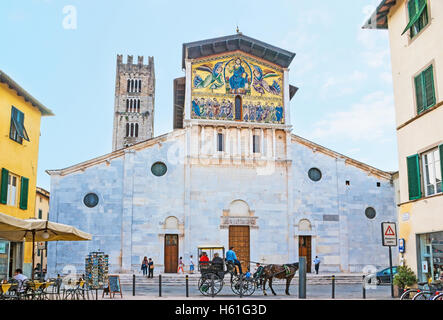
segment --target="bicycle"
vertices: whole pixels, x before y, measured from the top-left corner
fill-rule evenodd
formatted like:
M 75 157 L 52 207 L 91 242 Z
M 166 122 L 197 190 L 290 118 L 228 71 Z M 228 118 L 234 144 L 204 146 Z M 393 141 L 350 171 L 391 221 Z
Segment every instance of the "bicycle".
M 420 288 L 413 288 L 405 289 L 405 290 L 400 297 L 400 300 L 412 300 L 416 294 L 426 289 L 423 288 L 429 284 L 426 282 L 420 282 L 418 283 L 417 283 Z
M 431 299 L 434 300 L 439 300 L 443 301 L 443 292 L 439 293 L 435 293 L 437 294 Z
M 440 281 L 436 281 L 429 284 L 429 288 L 428 290 L 424 290 L 420 292 L 419 292 L 411 299 L 414 300 L 431 300 L 440 293 L 438 290 L 441 290 L 441 283 Z

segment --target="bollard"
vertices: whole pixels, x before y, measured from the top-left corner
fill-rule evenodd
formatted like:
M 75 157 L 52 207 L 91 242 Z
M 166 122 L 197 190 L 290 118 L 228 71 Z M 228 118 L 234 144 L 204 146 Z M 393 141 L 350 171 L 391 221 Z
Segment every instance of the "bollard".
M 163 296 L 162 295 L 162 278 L 160 273 L 159 278 L 159 297 Z
M 186 277 L 186 297 L 189 297 L 189 278 L 187 274 Z
M 363 299 L 366 299 L 366 288 L 365 279 L 365 275 L 363 275 L 362 278 L 363 278 L 362 291 Z
M 133 290 L 132 291 L 134 297 L 135 295 L 135 283 L 136 277 L 134 273 L 133 275 Z
M 300 257 L 299 262 L 299 299 L 306 299 L 306 258 L 304 257 Z
M 332 275 L 332 299 L 335 299 L 335 275 Z

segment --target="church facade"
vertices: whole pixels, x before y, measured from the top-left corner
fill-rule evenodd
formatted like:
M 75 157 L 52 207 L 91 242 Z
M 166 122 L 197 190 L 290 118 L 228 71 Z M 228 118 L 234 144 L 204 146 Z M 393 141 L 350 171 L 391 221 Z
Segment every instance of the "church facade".
M 169 133 L 127 146 L 100 157 L 64 169 L 47 171 L 51 176 L 51 220 L 72 225 L 94 235 L 91 242 L 50 242 L 48 253 L 48 273 L 61 273 L 65 265 L 75 265 L 79 271 L 84 269 L 84 258 L 89 252 L 100 250 L 109 254 L 110 272 L 138 272 L 144 255 L 153 258 L 158 272 L 176 272 L 179 257 L 183 257 L 186 265 L 190 255 L 197 256 L 197 246 L 206 244 L 233 246 L 245 266 L 251 261 L 282 263 L 298 261 L 300 255 L 307 258 L 309 272 L 314 256 L 320 256 L 323 272 L 361 272 L 366 265 L 385 266 L 388 262 L 388 250 L 381 246 L 380 222 L 396 220 L 395 194 L 392 174 L 369 166 L 293 134 L 290 119 L 290 101 L 298 89 L 289 84 L 289 66 L 295 54 L 237 33 L 236 35 L 183 44 L 183 66 L 186 77 L 177 79 L 174 103 L 174 130 Z

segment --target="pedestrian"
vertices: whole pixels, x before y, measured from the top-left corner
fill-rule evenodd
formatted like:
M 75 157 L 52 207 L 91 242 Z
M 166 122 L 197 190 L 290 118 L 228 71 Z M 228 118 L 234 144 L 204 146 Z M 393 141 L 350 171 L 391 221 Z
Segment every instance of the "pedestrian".
M 315 270 L 317 275 L 319 273 L 320 259 L 319 260 L 318 256 L 316 256 L 313 262 L 314 262 Z
M 184 268 L 183 270 L 184 265 L 182 257 L 179 258 L 179 263 L 177 273 L 180 273 L 180 269 L 181 270 L 183 274 L 184 272 Z
M 193 274 L 194 272 L 194 268 L 193 255 L 190 255 L 190 273 Z
M 148 274 L 148 278 L 153 278 L 154 270 L 154 263 L 151 258 L 149 258 L 148 263 L 148 268 L 149 272 Z
M 145 256 L 143 260 L 141 265 L 141 269 L 143 273 L 144 276 L 146 276 L 148 272 L 147 273 L 148 269 L 148 260 L 146 256 Z

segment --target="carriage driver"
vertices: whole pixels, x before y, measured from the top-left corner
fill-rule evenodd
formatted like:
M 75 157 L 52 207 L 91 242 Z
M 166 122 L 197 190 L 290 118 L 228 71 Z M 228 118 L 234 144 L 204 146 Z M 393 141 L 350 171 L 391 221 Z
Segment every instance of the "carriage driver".
M 234 265 L 238 266 L 239 270 L 239 273 L 242 274 L 242 269 L 241 264 L 237 258 L 235 252 L 233 251 L 234 247 L 230 247 L 228 251 L 226 253 L 226 259 L 228 262 L 232 262 Z

